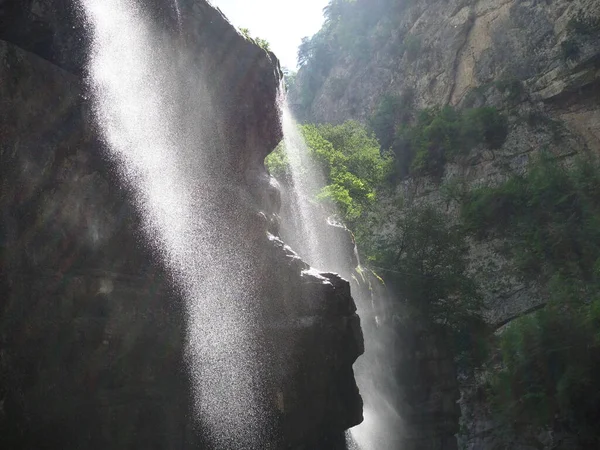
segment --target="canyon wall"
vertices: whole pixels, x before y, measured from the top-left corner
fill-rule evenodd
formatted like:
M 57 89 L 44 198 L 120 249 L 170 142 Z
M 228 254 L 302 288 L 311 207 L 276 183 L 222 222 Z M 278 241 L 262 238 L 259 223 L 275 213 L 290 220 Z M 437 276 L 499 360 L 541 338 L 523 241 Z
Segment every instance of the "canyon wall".
M 408 115 L 424 108 L 451 106 L 459 109 L 494 107 L 508 118 L 508 131 L 505 142 L 497 150 L 478 146 L 465 155 L 445 163 L 441 176 L 414 174 L 403 179 L 395 191 L 410 205 L 431 205 L 458 221 L 461 206 L 449 199 L 447 187 L 455 183 L 465 192 L 481 186 L 497 186 L 516 174 L 523 174 L 542 152 L 568 167 L 581 156 L 598 156 L 600 146 L 600 3 L 592 0 L 438 0 L 386 1 L 373 2 L 369 11 L 379 8 L 383 11 L 367 30 L 351 29 L 355 35 L 327 34 L 327 27 L 335 28 L 335 16 L 331 16 L 316 40 L 323 46 L 306 47 L 314 53 L 321 50 L 327 57 L 320 57 L 318 66 L 309 62 L 300 68 L 290 93 L 296 114 L 305 122 L 339 124 L 351 118 L 367 125 L 386 95 L 407 99 Z M 481 282 L 485 306 L 483 313 L 491 329 L 496 329 L 543 306 L 548 300 L 548 288 L 534 279 L 526 280 L 516 275 L 515 263 L 504 251 L 506 242 L 498 237 L 470 241 L 471 269 Z M 489 415 L 489 405 L 481 397 L 482 387 L 472 379 L 461 378 L 463 418 L 460 432 L 454 415 L 455 430 L 450 425 L 448 434 L 459 432 L 461 447 L 468 449 L 508 448 L 562 448 L 548 430 L 538 433 L 530 430 L 511 442 L 502 444 L 501 432 Z M 415 428 L 445 427 L 443 415 L 453 409 L 406 399 L 402 401 L 409 415 L 421 411 L 422 422 Z M 433 387 L 445 383 L 451 371 L 433 376 L 434 372 L 423 366 L 421 373 Z M 413 345 L 413 361 L 428 353 L 430 345 L 405 337 Z M 390 198 L 378 198 L 381 207 L 392 216 L 402 213 Z M 438 443 L 418 448 L 453 448 L 455 444 Z M 379 233 L 395 233 L 391 225 L 380 229 Z M 568 439 L 561 444 L 570 449 Z

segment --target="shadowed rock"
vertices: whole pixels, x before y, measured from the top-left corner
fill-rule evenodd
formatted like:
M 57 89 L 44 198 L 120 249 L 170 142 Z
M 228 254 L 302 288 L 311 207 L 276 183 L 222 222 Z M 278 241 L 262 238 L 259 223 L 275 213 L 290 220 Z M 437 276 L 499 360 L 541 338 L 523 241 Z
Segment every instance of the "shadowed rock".
M 141 218 L 129 186 L 122 181 L 101 140 L 82 79 L 89 51 L 89 36 L 73 1 L 18 1 L 0 1 L 0 136 L 0 232 L 0 349 L 0 434 L 10 449 L 161 449 L 206 448 L 205 431 L 192 419 L 191 386 L 183 357 L 188 324 L 179 292 L 156 251 L 144 238 Z M 362 405 L 351 367 L 363 349 L 362 336 L 348 284 L 337 276 L 313 272 L 286 246 L 267 232 L 276 230 L 280 200 L 277 188 L 264 169 L 263 159 L 282 139 L 277 98 L 281 74 L 277 58 L 241 36 L 214 7 L 201 0 L 180 1 L 183 20 L 180 30 L 169 2 L 143 2 L 159 29 L 181 40 L 201 68 L 209 86 L 209 99 L 216 112 L 210 123 L 213 154 L 229 169 L 220 200 L 222 217 L 229 219 L 242 251 L 250 253 L 260 288 L 260 331 L 266 352 L 260 357 L 270 368 L 265 402 L 277 419 L 270 448 L 344 448 L 343 431 L 362 421 Z

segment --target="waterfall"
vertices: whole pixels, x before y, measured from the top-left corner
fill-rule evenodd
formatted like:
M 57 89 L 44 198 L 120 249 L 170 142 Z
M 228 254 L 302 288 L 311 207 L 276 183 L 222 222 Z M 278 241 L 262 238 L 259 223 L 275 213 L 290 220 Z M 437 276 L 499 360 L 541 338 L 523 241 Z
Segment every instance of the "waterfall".
M 309 264 L 320 269 L 325 268 L 326 260 L 322 244 L 319 234 L 319 226 L 323 226 L 315 218 L 317 210 L 313 200 L 319 190 L 324 184 L 324 179 L 317 166 L 310 158 L 308 148 L 287 104 L 284 100 L 282 111 L 282 124 L 284 132 L 284 146 L 291 173 L 290 185 L 284 191 L 285 199 L 284 203 L 287 213 L 282 214 L 282 236 L 285 242 L 301 255 Z
M 179 0 L 173 0 L 174 7 L 176 14 L 178 26 L 179 30 L 181 31 L 183 25 L 182 20 L 182 16 L 181 9 L 179 5 Z
M 284 241 L 289 243 L 304 259 L 321 270 L 336 272 L 352 281 L 354 267 L 350 268 L 348 262 L 354 255 L 355 265 L 361 265 L 355 245 L 349 252 L 342 239 L 336 239 L 336 234 L 331 232 L 332 228 L 339 225 L 331 221 L 314 201 L 315 196 L 325 185 L 325 178 L 315 162 L 311 160 L 308 147 L 292 114 L 288 105 L 284 101 L 283 112 L 284 149 L 290 167 L 291 177 L 284 189 L 284 204 L 288 207 L 282 211 L 282 221 L 281 232 Z M 375 450 L 395 448 L 400 433 L 399 426 L 402 422 L 400 417 L 389 398 L 389 394 L 395 390 L 393 384 L 382 371 L 381 356 L 389 352 L 381 338 L 381 331 L 376 328 L 371 300 L 353 283 L 353 296 L 356 302 L 365 338 L 365 353 L 355 364 L 355 374 L 364 402 L 364 422 L 347 433 L 348 446 L 349 450 Z
M 244 217 L 236 200 L 240 193 L 228 191 L 227 179 L 231 170 L 218 152 L 217 119 L 219 113 L 211 108 L 210 89 L 202 78 L 199 64 L 186 49 L 178 30 L 170 30 L 154 21 L 152 13 L 133 0 L 81 0 L 87 23 L 92 31 L 93 39 L 88 79 L 95 107 L 95 117 L 104 138 L 109 155 L 117 164 L 121 180 L 133 191 L 144 222 L 144 240 L 151 242 L 172 275 L 174 284 L 186 301 L 187 323 L 187 366 L 194 391 L 197 420 L 216 448 L 265 448 L 263 441 L 268 426 L 264 411 L 263 369 L 255 357 L 261 350 L 254 336 L 255 322 L 252 299 L 256 294 L 250 250 L 233 245 L 240 242 L 238 217 Z

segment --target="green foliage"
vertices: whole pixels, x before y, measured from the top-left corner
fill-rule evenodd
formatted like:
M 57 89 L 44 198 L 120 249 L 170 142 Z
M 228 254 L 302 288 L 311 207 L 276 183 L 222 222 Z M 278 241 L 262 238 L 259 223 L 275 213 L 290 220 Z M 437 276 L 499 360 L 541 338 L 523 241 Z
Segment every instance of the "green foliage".
M 483 107 L 466 110 L 463 117 L 465 134 L 467 141 L 471 145 L 482 142 L 490 149 L 497 149 L 501 148 L 505 141 L 508 133 L 508 122 L 506 117 L 498 112 L 498 110 L 492 107 Z
M 328 185 L 319 195 L 319 199 L 331 201 L 339 210 L 342 220 L 351 227 L 355 225 L 357 221 L 373 203 L 376 197 L 376 189 L 388 175 L 391 165 L 391 159 L 387 156 L 382 156 L 379 149 L 379 144 L 373 136 L 369 134 L 365 128 L 356 122 L 348 121 L 341 125 L 321 125 L 317 126 L 307 125 L 303 127 L 303 134 L 310 149 L 315 158 L 324 170 Z
M 270 51 L 270 46 L 269 42 L 265 40 L 258 37 L 257 36 L 254 40 L 258 46 L 267 51 Z
M 394 225 L 396 232 L 380 237 L 374 242 L 375 252 L 374 262 L 385 270 L 386 281 L 403 300 L 409 315 L 426 323 L 444 327 L 454 338 L 456 352 L 464 360 L 481 362 L 486 355 L 480 344 L 485 333 L 485 327 L 480 316 L 481 306 L 481 298 L 477 285 L 468 270 L 467 245 L 464 233 L 460 227 L 452 224 L 447 216 L 431 206 L 418 206 L 404 209 Z
M 543 277 L 547 280 L 558 274 L 572 280 L 579 280 L 595 284 L 600 282 L 595 269 L 600 261 L 600 171 L 596 162 L 582 161 L 570 170 L 565 169 L 547 156 L 542 156 L 539 161 L 535 162 L 524 175 L 515 175 L 499 187 L 483 187 L 470 192 L 462 208 L 462 217 L 467 228 L 480 237 L 492 233 L 510 238 L 514 243 L 511 247 L 518 266 L 525 276 Z
M 303 82 L 300 88 L 299 97 L 303 108 L 307 108 L 312 103 L 317 93 L 322 86 L 333 65 L 333 55 L 335 47 L 333 42 L 329 40 L 327 30 L 324 28 L 311 38 L 307 37 L 303 38 L 298 50 L 298 65 L 302 68 L 303 74 Z
M 250 34 L 250 30 L 247 28 L 242 28 L 244 27 L 240 28 L 239 29 L 239 30 L 246 39 L 252 40 L 252 38 Z
M 311 156 L 325 175 L 326 186 L 317 194 L 317 199 L 331 206 L 331 209 L 340 215 L 340 219 L 347 225 L 356 229 L 360 219 L 373 204 L 376 198 L 376 190 L 388 176 L 392 163 L 391 158 L 380 153 L 378 141 L 358 122 L 349 121 L 341 125 L 303 125 L 301 130 Z M 271 174 L 284 183 L 291 181 L 291 170 L 282 144 L 266 158 L 266 164 Z
M 529 424 L 562 428 L 577 437 L 582 448 L 596 448 L 600 446 L 596 424 L 600 418 L 600 389 L 596 382 L 600 375 L 600 167 L 596 160 L 580 160 L 573 167 L 564 168 L 555 159 L 543 154 L 540 158 L 529 165 L 527 173 L 515 175 L 498 187 L 482 187 L 462 194 L 462 218 L 466 230 L 479 238 L 497 236 L 506 240 L 506 246 L 523 278 L 538 281 L 545 287 L 548 300 L 546 308 L 533 314 L 516 320 L 501 334 L 499 349 L 503 368 L 493 376 L 490 392 L 499 421 L 510 428 Z
M 399 95 L 395 95 L 387 94 L 382 97 L 375 112 L 369 119 L 369 127 L 375 134 L 380 143 L 382 148 L 387 150 L 391 148 L 394 141 L 396 130 L 398 126 L 406 124 L 411 118 L 413 110 L 414 100 L 414 91 L 408 90 Z
M 560 121 L 552 118 L 541 112 L 533 110 L 526 114 L 525 119 L 527 123 L 530 127 L 537 128 L 544 130 L 548 130 L 552 135 L 553 141 L 557 143 L 563 138 L 565 130 L 564 124 Z
M 270 46 L 269 42 L 265 40 L 258 37 L 252 37 L 248 28 L 240 28 L 239 30 L 245 38 L 253 42 L 266 51 L 270 51 Z
M 287 156 L 285 152 L 284 144 L 283 142 L 278 145 L 276 149 L 267 156 L 265 160 L 265 164 L 271 175 L 281 182 L 289 184 L 291 183 L 291 170 Z
M 508 123 L 506 117 L 498 112 L 495 108 L 489 107 L 476 108 L 463 111 L 458 111 L 448 106 L 441 109 L 427 109 L 420 112 L 414 125 L 399 127 L 393 147 L 398 161 L 406 164 L 400 176 L 408 174 L 406 168 L 410 163 L 410 172 L 417 174 L 427 174 L 439 177 L 443 174 L 444 166 L 447 161 L 454 159 L 458 156 L 466 154 L 477 145 L 484 144 L 489 148 L 495 149 L 502 147 L 508 132 Z
M 286 91 L 289 91 L 294 88 L 295 84 L 296 84 L 297 72 L 284 67 L 282 69 Z
M 558 304 L 552 304 L 543 310 L 515 321 L 501 334 L 500 345 L 503 367 L 494 377 L 491 384 L 491 392 L 495 411 L 506 425 L 513 427 L 523 424 L 559 427 L 577 437 L 580 448 L 598 448 L 600 444 L 598 437 L 597 425 L 600 418 L 600 388 L 597 382 L 600 377 L 600 301 L 596 300 L 590 303 L 566 306 Z
M 335 61 L 341 57 L 350 56 L 358 60 L 365 60 L 371 57 L 374 49 L 379 43 L 373 33 L 379 22 L 388 18 L 388 14 L 398 8 L 393 0 L 331 0 L 324 10 L 325 21 L 323 27 L 311 38 L 307 37 L 303 38 L 298 50 L 298 64 L 302 69 L 302 83 L 298 97 L 301 102 L 300 108 L 305 110 L 309 108 L 328 75 Z

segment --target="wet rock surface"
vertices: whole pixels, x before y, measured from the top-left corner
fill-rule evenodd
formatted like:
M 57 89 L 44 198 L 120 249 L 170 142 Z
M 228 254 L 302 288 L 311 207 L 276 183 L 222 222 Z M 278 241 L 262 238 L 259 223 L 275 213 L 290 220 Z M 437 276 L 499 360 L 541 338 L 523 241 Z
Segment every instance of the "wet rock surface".
M 72 1 L 50 1 L 0 2 L 0 137 L 0 265 L 0 433 L 10 449 L 161 449 L 206 448 L 202 432 L 192 418 L 191 387 L 184 356 L 187 323 L 179 290 L 152 244 L 146 241 L 140 215 L 129 186 L 123 182 L 100 137 L 82 75 L 90 43 Z M 280 200 L 276 186 L 264 170 L 263 159 L 281 139 L 277 93 L 281 75 L 276 57 L 243 38 L 207 1 L 180 1 L 185 19 L 181 33 L 205 68 L 207 78 L 216 80 L 209 93 L 219 110 L 215 136 L 218 153 L 233 168 L 227 196 L 244 205 L 242 217 L 231 217 L 239 227 L 240 250 L 253 254 L 257 282 L 262 285 L 260 332 L 263 336 L 271 375 L 267 400 L 277 420 L 273 449 L 344 449 L 344 430 L 362 421 L 362 405 L 351 366 L 364 349 L 360 324 L 348 283 L 335 274 L 318 274 L 275 237 Z M 147 3 L 153 15 L 166 18 L 159 25 L 166 28 L 173 22 L 169 7 L 159 1 Z M 229 200 L 222 197 L 224 210 Z

